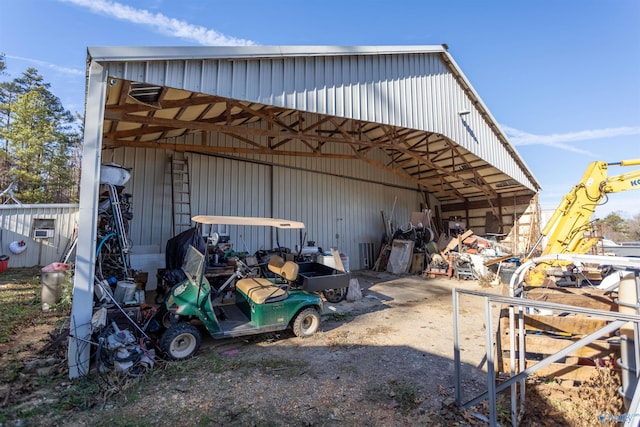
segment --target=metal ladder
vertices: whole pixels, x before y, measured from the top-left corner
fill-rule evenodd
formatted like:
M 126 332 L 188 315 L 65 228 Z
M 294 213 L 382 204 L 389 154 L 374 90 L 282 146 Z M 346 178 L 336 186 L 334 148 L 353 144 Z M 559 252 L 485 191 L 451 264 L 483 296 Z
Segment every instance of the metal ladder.
M 172 218 L 173 232 L 174 236 L 192 227 L 191 218 L 191 209 L 190 186 L 188 162 L 184 153 L 180 152 L 176 152 L 171 158 L 171 172 L 172 194 Z

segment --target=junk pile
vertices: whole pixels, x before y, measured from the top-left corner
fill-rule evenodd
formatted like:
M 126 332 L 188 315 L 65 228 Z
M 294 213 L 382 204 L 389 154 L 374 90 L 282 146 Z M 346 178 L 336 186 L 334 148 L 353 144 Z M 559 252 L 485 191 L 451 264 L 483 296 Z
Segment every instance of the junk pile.
M 132 376 L 137 376 L 151 369 L 155 364 L 155 350 L 147 348 L 151 342 L 142 337 L 138 339 L 130 329 L 119 326 L 117 322 L 112 320 L 108 323 L 108 310 L 104 307 L 94 313 L 92 320 L 92 327 L 97 340 L 97 350 L 96 355 L 98 372 L 103 373 L 111 371 L 122 372 Z
M 132 269 L 130 261 L 131 242 L 128 236 L 133 215 L 131 199 L 132 195 L 124 192 L 125 185 L 130 179 L 130 170 L 115 164 L 101 164 L 99 206 L 98 204 L 96 263 L 94 282 L 94 311 L 91 323 L 92 329 L 91 344 L 97 348 L 96 359 L 98 372 L 102 373 L 110 371 L 123 372 L 131 376 L 136 376 L 152 368 L 156 363 L 155 344 L 149 335 L 161 327 L 154 318 L 157 309 L 146 304 L 145 291 L 147 273 Z
M 466 228 L 466 224 L 458 218 L 451 218 L 443 222 L 443 231 L 439 232 L 433 221 L 429 210 L 411 213 L 410 223 L 393 231 L 391 222 L 384 219 L 386 233 L 379 256 L 373 268 L 374 271 L 385 271 L 395 274 L 421 274 L 426 277 L 445 276 L 460 279 L 487 279 L 495 281 L 499 279 L 505 280 L 504 275 L 500 275 L 501 271 L 513 271 L 511 263 L 518 263 L 517 259 L 512 257 L 508 248 L 497 241 L 498 235 L 479 236 Z
M 95 288 L 98 301 L 98 305 L 92 317 L 91 323 L 92 329 L 92 343 L 97 347 L 96 358 L 98 372 L 103 373 L 111 371 L 121 372 L 133 377 L 152 369 L 157 362 L 155 349 L 156 345 L 155 340 L 150 337 L 152 333 L 158 331 L 161 327 L 155 317 L 157 310 L 152 306 L 142 303 L 134 305 L 124 302 L 126 297 L 120 292 L 112 293 L 110 285 L 96 278 Z

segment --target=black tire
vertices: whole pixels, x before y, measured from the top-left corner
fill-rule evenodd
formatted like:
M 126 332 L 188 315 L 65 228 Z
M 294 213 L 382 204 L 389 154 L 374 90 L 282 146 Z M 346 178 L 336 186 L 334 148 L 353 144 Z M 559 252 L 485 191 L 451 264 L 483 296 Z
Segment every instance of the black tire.
M 318 329 L 320 324 L 320 315 L 318 311 L 314 308 L 306 308 L 298 313 L 293 321 L 292 326 L 293 331 L 296 336 L 301 338 L 305 338 L 310 336 L 314 334 Z
M 167 297 L 167 293 L 165 289 L 164 288 L 158 287 L 156 291 L 156 294 L 154 300 L 156 304 L 164 304 L 165 301 Z
M 164 331 L 177 324 L 177 320 L 176 316 L 172 313 L 168 311 L 165 304 L 162 304 L 158 309 L 155 315 L 155 319 L 158 323 L 160 327 L 160 331 Z
M 193 325 L 186 323 L 179 323 L 169 328 L 161 337 L 159 345 L 164 354 L 171 360 L 183 360 L 192 357 L 198 350 L 201 344 L 202 337 L 198 329 Z
M 338 288 L 323 290 L 322 293 L 325 299 L 329 302 L 334 303 L 338 303 L 345 299 L 347 295 L 348 290 L 347 286 L 343 288 Z

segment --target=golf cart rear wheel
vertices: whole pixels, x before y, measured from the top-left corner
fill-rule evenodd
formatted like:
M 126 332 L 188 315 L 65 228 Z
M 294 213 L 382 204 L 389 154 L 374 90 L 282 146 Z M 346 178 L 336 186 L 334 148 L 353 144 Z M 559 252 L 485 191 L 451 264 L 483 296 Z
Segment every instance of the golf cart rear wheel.
M 331 303 L 336 303 L 340 302 L 346 298 L 347 294 L 348 288 L 344 287 L 345 288 L 338 288 L 323 290 L 322 293 L 326 300 Z
M 313 335 L 318 329 L 320 322 L 320 316 L 317 310 L 313 308 L 306 308 L 298 313 L 293 322 L 292 327 L 294 334 L 300 338 L 304 338 Z
M 169 328 L 162 336 L 160 343 L 160 347 L 170 360 L 183 360 L 191 357 L 196 353 L 200 346 L 202 338 L 198 329 L 193 325 L 186 323 L 180 323 Z

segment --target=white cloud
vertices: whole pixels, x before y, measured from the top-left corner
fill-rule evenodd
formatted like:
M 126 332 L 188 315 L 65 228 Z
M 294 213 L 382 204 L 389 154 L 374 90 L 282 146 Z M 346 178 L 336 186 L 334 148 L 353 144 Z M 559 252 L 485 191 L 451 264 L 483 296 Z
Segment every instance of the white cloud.
M 67 67 L 61 66 L 41 60 L 23 57 L 10 55 L 6 55 L 6 58 L 8 58 L 28 62 L 38 65 L 42 67 L 45 67 L 64 74 L 79 76 L 85 76 L 85 71 L 83 70 Z
M 640 128 L 636 127 L 625 127 L 589 130 L 562 134 L 538 135 L 529 133 L 503 125 L 501 126 L 513 144 L 517 146 L 530 145 L 544 145 L 586 155 L 593 157 L 597 157 L 592 153 L 581 149 L 568 144 L 570 143 L 608 138 L 614 137 L 636 135 L 640 134 Z
M 244 46 L 255 45 L 256 43 L 250 40 L 236 38 L 227 36 L 216 31 L 199 25 L 194 25 L 184 21 L 170 18 L 160 13 L 153 13 L 147 10 L 134 8 L 120 3 L 107 0 L 59 0 L 82 7 L 88 8 L 91 12 L 102 14 L 113 17 L 120 20 L 150 27 L 159 32 L 166 35 L 192 41 L 202 45 L 217 46 Z

